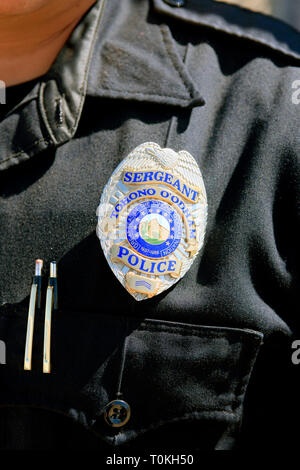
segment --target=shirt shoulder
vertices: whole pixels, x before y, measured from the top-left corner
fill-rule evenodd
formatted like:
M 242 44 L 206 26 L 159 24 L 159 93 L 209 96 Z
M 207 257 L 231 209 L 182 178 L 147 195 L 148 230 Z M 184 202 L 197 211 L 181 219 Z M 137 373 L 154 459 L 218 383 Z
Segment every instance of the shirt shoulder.
M 199 32 L 205 29 L 209 29 L 213 32 L 224 34 L 240 41 L 245 40 L 260 48 L 264 54 L 276 55 L 280 56 L 288 62 L 296 65 L 300 63 L 300 32 L 291 26 L 280 20 L 270 16 L 243 8 L 236 5 L 210 0 L 191 0 L 187 1 L 163 0 L 153 0 L 155 10 L 162 14 L 195 27 L 199 26 Z M 180 8 L 172 6 L 176 4 L 182 5 Z

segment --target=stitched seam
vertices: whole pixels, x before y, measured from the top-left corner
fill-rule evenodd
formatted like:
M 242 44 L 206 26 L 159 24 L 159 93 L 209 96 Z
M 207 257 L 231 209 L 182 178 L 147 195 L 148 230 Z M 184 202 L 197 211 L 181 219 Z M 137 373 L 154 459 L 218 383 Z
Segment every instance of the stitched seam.
M 199 331 L 195 329 L 186 328 L 187 331 L 178 331 L 180 328 L 185 329 L 181 327 L 170 327 L 163 325 L 155 327 L 151 325 L 143 327 L 137 329 L 138 332 L 153 332 L 159 334 L 175 334 L 179 336 L 194 336 L 208 338 L 213 338 L 221 336 L 221 337 L 228 336 L 234 336 L 240 338 L 244 338 L 246 339 L 244 335 L 248 334 L 247 332 L 243 333 L 234 331 L 224 331 L 226 330 L 211 332 Z M 255 335 L 253 332 L 253 337 L 259 341 L 260 337 Z M 165 328 L 169 331 L 163 331 L 163 328 Z
M 164 94 L 157 94 L 159 93 L 154 94 L 141 92 L 127 92 L 123 90 L 120 90 L 116 88 L 111 89 L 103 87 L 99 89 L 99 91 L 103 90 L 104 92 L 108 91 L 108 92 L 113 94 L 115 92 L 120 93 L 124 96 L 132 96 L 141 95 L 147 97 L 159 97 L 157 98 L 163 97 L 184 102 L 185 102 L 189 101 L 187 99 L 183 97 L 181 98 L 168 95 Z
M 99 18 L 98 16 L 97 22 L 95 26 L 93 35 L 89 52 L 86 64 L 83 80 L 81 86 L 79 90 L 81 96 L 77 114 L 75 114 L 75 120 L 74 124 L 71 128 L 71 132 L 73 132 L 76 128 L 78 124 L 78 120 L 80 115 L 81 115 L 82 105 L 84 101 L 86 95 L 85 91 L 86 91 L 87 78 L 90 66 L 91 57 L 94 51 L 94 47 L 98 30 L 100 26 L 101 20 L 103 19 L 103 15 L 104 9 L 106 5 L 106 0 L 103 0 L 102 4 L 100 7 Z
M 5 159 L 0 161 L 0 165 L 14 158 L 19 156 L 38 145 L 38 144 L 43 142 L 47 144 L 48 145 L 51 143 L 44 138 L 41 138 L 29 146 L 24 148 L 24 149 L 19 151 L 16 153 L 11 155 Z
M 237 401 L 238 401 L 239 397 L 241 397 L 245 395 L 248 386 L 252 371 L 254 367 L 256 360 L 258 354 L 260 349 L 260 345 L 258 345 L 257 349 L 253 352 L 252 350 L 252 356 L 250 361 L 248 361 L 248 366 L 242 379 L 237 385 L 236 388 L 235 393 Z M 240 404 L 238 403 L 237 403 L 236 407 Z
M 234 336 L 240 338 L 247 340 L 248 335 L 256 341 L 262 342 L 262 336 L 260 336 L 259 332 L 243 331 L 238 330 L 234 328 L 230 330 L 220 327 L 220 329 L 215 329 L 212 331 L 213 327 L 207 326 L 205 329 L 199 325 L 199 329 L 194 328 L 194 327 L 187 324 L 183 326 L 178 325 L 154 324 L 147 324 L 139 327 L 133 331 L 142 332 L 173 334 L 177 334 L 179 336 L 194 336 L 206 338 L 210 338 Z M 14 313 L 9 313 L 5 311 L 0 312 L 0 317 L 9 318 L 22 319 L 26 318 L 22 314 Z M 7 304 L 4 304 L 0 306 L 3 310 Z M 38 319 L 34 320 L 38 322 Z M 164 328 L 167 331 L 163 331 Z
M 89 51 L 86 62 L 83 79 L 81 84 L 79 88 L 80 101 L 76 111 L 73 115 L 75 119 L 74 124 L 68 129 L 71 134 L 76 130 L 78 123 L 79 118 L 81 114 L 82 106 L 85 98 L 85 94 L 87 79 L 91 57 L 94 50 L 94 46 L 100 22 L 103 17 L 103 11 L 106 4 L 106 0 L 103 0 L 100 9 L 99 16 L 96 23 L 92 37 L 91 43 Z M 50 135 L 55 143 L 58 144 L 58 142 L 53 132 L 52 126 L 48 118 L 46 108 L 44 105 L 44 100 L 41 98 L 40 102 L 46 122 L 47 122 Z M 46 84 L 42 84 L 44 85 L 42 89 L 43 93 L 45 88 Z M 57 81 L 55 80 L 58 89 L 59 91 L 59 86 Z
M 205 27 L 210 28 L 214 30 L 222 33 L 223 32 L 228 34 L 245 40 L 249 40 L 261 45 L 265 46 L 273 51 L 279 52 L 288 57 L 295 59 L 300 60 L 300 55 L 296 53 L 290 52 L 279 46 L 273 45 L 265 40 L 263 39 L 259 39 L 251 34 L 249 32 L 246 36 L 242 31 L 234 31 L 220 23 L 217 25 L 212 25 L 211 23 L 203 22 L 200 23 Z M 197 22 L 193 22 L 193 24 L 200 24 Z
M 190 413 L 186 413 L 180 416 L 169 419 L 161 420 L 150 424 L 146 427 L 141 427 L 136 430 L 133 428 L 129 429 L 129 431 L 122 431 L 115 435 L 112 439 L 115 444 L 117 438 L 122 436 L 127 437 L 128 433 L 134 432 L 135 435 L 128 440 L 132 440 L 135 436 L 160 427 L 161 426 L 166 424 L 170 424 L 183 421 L 186 421 L 192 418 L 200 419 L 203 418 L 210 418 L 210 414 L 213 413 L 216 415 L 211 419 L 217 420 L 225 415 L 235 419 L 230 421 L 234 422 L 238 422 L 237 418 L 237 414 L 226 411 L 220 410 L 213 410 L 209 411 L 195 411 Z M 99 418 L 100 415 L 95 415 Z
M 222 409 L 218 409 L 202 410 L 198 409 L 191 412 L 188 412 L 168 419 L 168 418 L 156 422 L 150 425 L 146 428 L 142 428 L 138 431 L 140 431 L 143 429 L 150 429 L 154 426 L 159 426 L 163 424 L 171 423 L 175 421 L 179 421 L 191 418 L 193 417 L 200 418 L 203 416 L 208 415 L 208 416 L 212 413 L 225 415 L 236 418 L 236 413 Z M 103 410 L 94 413 L 94 416 L 98 418 L 103 415 Z
M 173 66 L 183 83 L 185 87 L 189 94 L 190 98 L 194 98 L 192 93 L 194 88 L 192 82 L 187 81 L 187 78 L 182 70 L 183 64 L 179 63 L 178 64 L 178 59 L 177 57 L 171 49 L 171 44 L 168 35 L 167 27 L 165 25 L 161 25 L 159 29 L 161 33 L 163 43 L 165 47 L 165 49 L 171 61 Z
M 43 83 L 41 85 L 40 91 L 39 102 L 41 107 L 42 115 L 43 115 L 45 120 L 46 120 L 47 126 L 48 131 L 50 136 L 55 144 L 57 144 L 58 143 L 52 131 L 52 128 L 48 119 L 48 118 L 45 106 L 44 105 L 44 92 L 46 85 L 47 84 Z
M 291 57 L 295 59 L 300 59 L 300 54 L 296 52 L 290 51 L 285 49 L 281 46 L 268 42 L 262 38 L 261 39 L 248 33 L 246 34 L 240 29 L 236 25 L 237 31 L 233 30 L 230 26 L 226 26 L 222 21 L 218 21 L 214 20 L 217 25 L 212 23 L 211 21 L 206 21 L 200 18 L 195 20 L 188 18 L 186 15 L 183 20 L 194 25 L 199 25 L 219 31 L 224 32 L 237 37 L 245 39 L 249 39 L 254 41 L 259 44 L 262 44 L 267 47 L 275 51 L 278 51 L 282 53 L 286 56 Z M 225 6 L 226 4 L 226 9 L 236 10 L 239 14 L 239 10 L 245 11 L 248 15 L 256 18 L 257 16 L 273 20 L 273 22 L 279 23 L 283 23 L 287 28 L 298 34 L 298 30 L 293 26 L 282 20 L 272 17 L 261 12 L 257 12 L 249 10 L 241 6 L 233 4 L 229 6 L 224 0 L 221 3 Z M 167 7 L 167 12 L 174 18 L 178 20 L 178 16 L 171 13 L 173 13 L 169 7 Z M 234 28 L 234 24 L 232 27 Z
M 10 117 L 13 113 L 32 101 L 36 100 L 38 97 L 38 92 L 37 94 L 32 96 L 28 98 L 25 97 L 23 101 L 22 101 L 16 105 L 7 113 L 5 117 Z
M 231 333 L 240 334 L 249 334 L 261 337 L 263 335 L 255 330 L 244 329 L 236 328 L 225 327 L 219 326 L 220 327 L 213 326 L 199 325 L 184 323 L 178 323 L 170 322 L 166 320 L 160 320 L 158 321 L 150 319 L 144 319 L 144 320 L 139 327 L 144 329 L 157 327 L 161 328 L 188 329 L 192 329 L 195 331 L 199 331 L 208 332 L 208 330 L 218 333 L 223 333 L 223 332 L 231 334 Z
M 262 39 L 260 40 L 251 34 L 243 35 L 245 34 L 238 32 L 240 31 L 233 31 L 228 28 L 224 27 L 220 28 L 221 27 L 210 26 L 217 31 L 223 31 L 233 36 L 244 39 L 253 41 L 257 44 L 261 44 L 269 48 L 273 51 L 277 51 L 281 53 L 286 56 L 291 57 L 298 60 L 300 59 L 300 57 L 298 54 L 290 52 L 281 47 L 277 47 Z

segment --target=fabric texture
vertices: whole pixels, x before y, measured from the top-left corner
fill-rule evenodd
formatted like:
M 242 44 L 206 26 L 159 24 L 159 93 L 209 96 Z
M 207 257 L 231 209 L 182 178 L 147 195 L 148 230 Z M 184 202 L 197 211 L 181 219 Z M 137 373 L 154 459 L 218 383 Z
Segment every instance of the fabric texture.
M 232 6 L 205 0 L 188 2 L 186 8 L 174 9 L 161 0 L 98 1 L 82 19 L 48 73 L 40 79 L 18 107 L 0 122 L 0 268 L 0 339 L 6 342 L 8 364 L 0 366 L 0 448 L 60 448 L 65 440 L 65 447 L 136 452 L 143 448 L 203 450 L 208 449 L 255 448 L 296 444 L 289 424 L 299 413 L 296 397 L 297 369 L 291 362 L 291 342 L 299 333 L 299 196 L 300 192 L 299 137 L 299 106 L 292 103 L 292 83 L 299 78 L 300 54 L 299 34 L 279 21 Z M 146 141 L 156 142 L 161 146 L 190 152 L 198 162 L 204 179 L 208 201 L 208 227 L 203 248 L 188 273 L 169 290 L 149 300 L 137 303 L 123 288 L 108 267 L 95 233 L 97 208 L 101 192 L 114 169 L 133 148 Z M 43 311 L 38 314 L 35 325 L 32 372 L 23 370 L 28 302 L 35 258 L 58 261 L 59 307 L 53 318 L 52 347 L 52 374 L 42 374 Z M 116 431 L 107 427 L 103 419 L 104 406 L 115 397 L 123 359 L 122 392 L 133 410 L 129 424 Z

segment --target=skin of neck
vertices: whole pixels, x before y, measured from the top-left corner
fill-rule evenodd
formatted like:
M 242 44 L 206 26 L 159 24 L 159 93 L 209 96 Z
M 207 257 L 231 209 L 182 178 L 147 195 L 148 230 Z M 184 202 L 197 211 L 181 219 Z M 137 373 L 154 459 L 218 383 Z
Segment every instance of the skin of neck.
M 4 81 L 7 87 L 23 83 L 34 79 L 46 73 L 49 69 L 73 30 L 87 10 L 94 4 L 96 0 L 0 0 L 0 80 Z

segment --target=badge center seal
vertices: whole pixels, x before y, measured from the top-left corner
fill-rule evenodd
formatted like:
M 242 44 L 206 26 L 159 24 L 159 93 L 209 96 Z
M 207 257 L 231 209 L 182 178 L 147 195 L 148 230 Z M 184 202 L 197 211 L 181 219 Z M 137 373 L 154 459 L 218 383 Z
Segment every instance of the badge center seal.
M 165 203 L 160 201 L 155 201 L 149 200 L 141 203 L 132 210 L 127 218 L 127 239 L 132 248 L 141 255 L 151 258 L 163 258 L 174 252 L 180 242 L 182 230 L 180 217 L 172 207 Z

